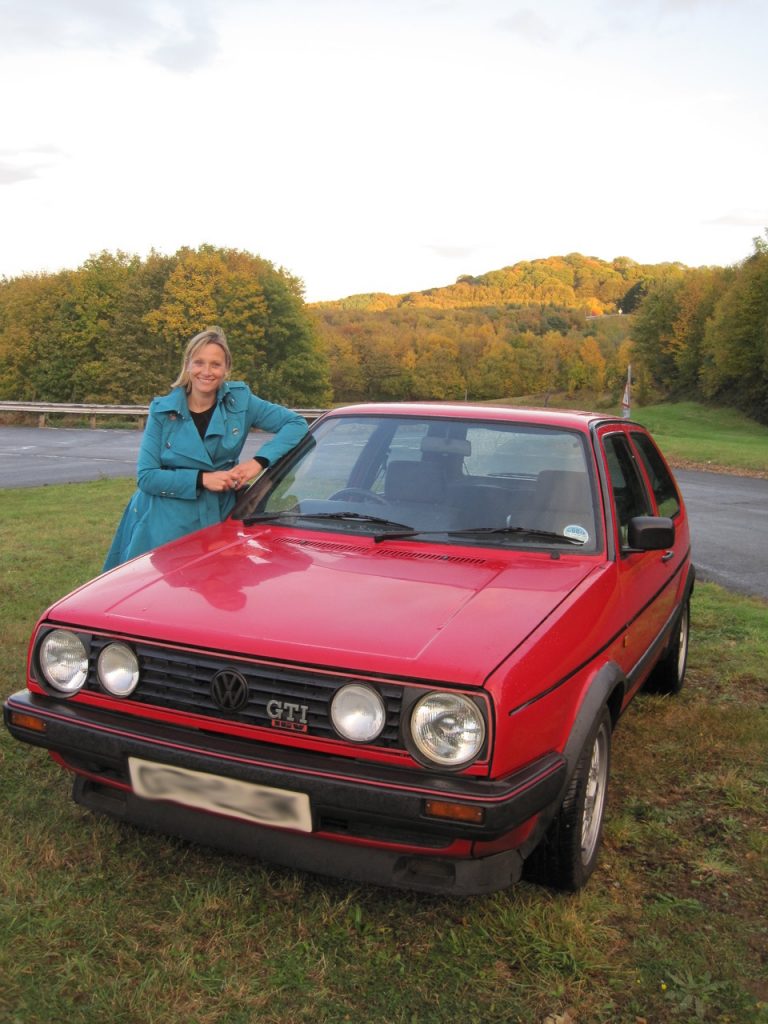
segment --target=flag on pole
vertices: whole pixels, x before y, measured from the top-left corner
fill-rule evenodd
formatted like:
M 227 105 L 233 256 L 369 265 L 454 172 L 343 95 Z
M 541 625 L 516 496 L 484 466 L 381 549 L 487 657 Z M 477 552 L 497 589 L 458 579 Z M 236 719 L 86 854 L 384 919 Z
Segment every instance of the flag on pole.
M 628 364 L 627 377 L 622 399 L 622 414 L 623 418 L 629 418 L 631 414 L 631 364 Z

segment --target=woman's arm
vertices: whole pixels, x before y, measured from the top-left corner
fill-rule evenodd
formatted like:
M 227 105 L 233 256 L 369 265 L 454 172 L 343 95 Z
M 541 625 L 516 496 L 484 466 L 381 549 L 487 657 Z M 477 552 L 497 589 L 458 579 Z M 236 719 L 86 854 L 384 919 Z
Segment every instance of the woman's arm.
M 261 446 L 255 454 L 258 459 L 264 459 L 267 464 L 272 463 L 296 446 L 308 431 L 308 425 L 305 419 L 291 409 L 272 403 L 251 395 L 249 406 L 249 416 L 250 426 L 274 435 L 271 439 Z

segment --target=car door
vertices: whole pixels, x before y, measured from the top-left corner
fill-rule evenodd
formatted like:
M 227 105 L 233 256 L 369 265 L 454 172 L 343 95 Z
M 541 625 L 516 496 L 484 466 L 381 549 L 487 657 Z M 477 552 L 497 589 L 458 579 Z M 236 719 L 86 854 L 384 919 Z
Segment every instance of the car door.
M 634 517 L 659 514 L 628 429 L 622 426 L 612 425 L 599 433 L 608 484 L 618 578 L 618 588 L 625 622 L 622 667 L 630 679 L 632 691 L 642 683 L 650 668 L 646 656 L 663 632 L 674 611 L 681 565 L 685 555 L 677 541 L 669 550 L 635 551 L 628 544 L 629 521 Z

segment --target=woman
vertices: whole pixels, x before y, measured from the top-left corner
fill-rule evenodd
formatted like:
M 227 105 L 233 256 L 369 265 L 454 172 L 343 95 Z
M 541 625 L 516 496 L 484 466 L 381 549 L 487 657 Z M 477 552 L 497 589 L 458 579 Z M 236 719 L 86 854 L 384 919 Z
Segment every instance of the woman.
M 232 360 L 225 336 L 221 328 L 213 327 L 194 336 L 187 345 L 180 373 L 169 394 L 153 399 L 139 453 L 137 472 L 138 487 L 125 510 L 105 562 L 104 571 L 133 557 L 203 527 L 220 522 L 229 512 L 235 503 L 235 490 L 260 473 L 262 469 L 294 447 L 307 431 L 307 421 L 289 409 L 265 401 L 254 395 L 244 382 L 227 382 Z M 238 458 L 253 427 L 275 435 L 253 457 L 238 465 Z

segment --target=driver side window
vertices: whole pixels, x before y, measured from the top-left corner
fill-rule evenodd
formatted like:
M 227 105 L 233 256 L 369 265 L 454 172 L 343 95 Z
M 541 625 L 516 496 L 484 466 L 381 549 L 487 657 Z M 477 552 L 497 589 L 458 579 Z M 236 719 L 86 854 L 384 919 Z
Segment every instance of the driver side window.
M 630 519 L 636 516 L 651 515 L 651 508 L 647 494 L 628 443 L 623 434 L 613 434 L 605 437 L 603 443 L 611 486 L 613 501 L 621 546 L 626 547 L 628 543 L 628 528 Z

